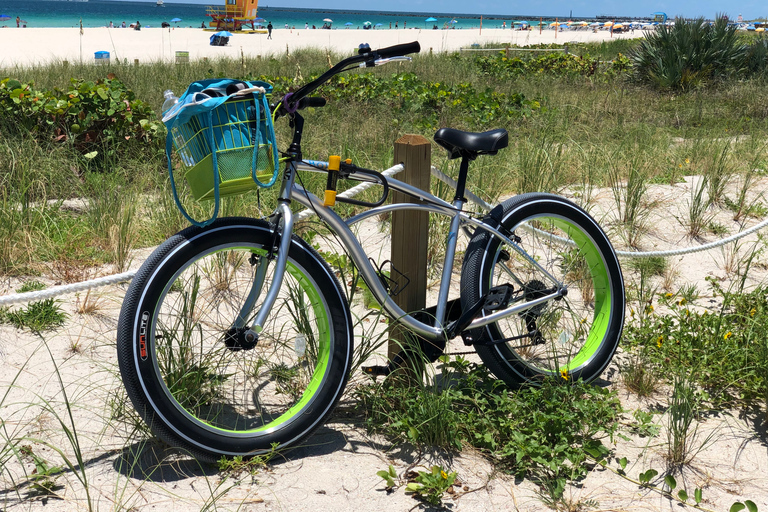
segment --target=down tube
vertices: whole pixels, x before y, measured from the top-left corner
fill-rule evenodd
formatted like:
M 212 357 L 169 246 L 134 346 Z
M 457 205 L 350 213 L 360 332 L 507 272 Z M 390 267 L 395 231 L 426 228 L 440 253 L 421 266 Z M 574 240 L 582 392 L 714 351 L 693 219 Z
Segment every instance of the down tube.
M 368 260 L 367 255 L 361 246 L 356 237 L 344 220 L 332 210 L 324 205 L 316 196 L 297 185 L 292 188 L 292 198 L 301 204 L 313 211 L 330 226 L 340 239 L 374 295 L 379 301 L 388 315 L 397 320 L 407 328 L 415 333 L 428 339 L 436 341 L 444 339 L 444 334 L 442 330 L 417 321 L 400 308 L 391 298 L 377 276 L 376 271 Z

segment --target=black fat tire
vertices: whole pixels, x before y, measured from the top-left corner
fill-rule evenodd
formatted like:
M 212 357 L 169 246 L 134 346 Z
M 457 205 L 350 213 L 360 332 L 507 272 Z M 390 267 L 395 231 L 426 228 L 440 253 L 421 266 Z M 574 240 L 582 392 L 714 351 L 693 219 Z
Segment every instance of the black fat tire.
M 590 381 L 598 377 L 609 363 L 618 345 L 624 323 L 625 295 L 620 265 L 608 238 L 593 218 L 578 206 L 559 196 L 540 193 L 532 193 L 514 197 L 497 206 L 490 216 L 489 222 L 521 237 L 520 246 L 535 255 L 540 264 L 569 287 L 568 295 L 558 301 L 552 301 L 538 312 L 538 329 L 545 330 L 542 344 L 530 344 L 530 338 L 483 346 L 481 344 L 527 334 L 528 330 L 520 313 L 491 324 L 469 331 L 477 352 L 491 372 L 512 387 L 540 382 L 544 376 L 559 375 L 568 379 Z M 468 246 L 462 268 L 461 283 L 461 301 L 463 310 L 478 302 L 492 286 L 514 281 L 497 265 L 505 264 L 525 283 L 546 281 L 534 267 L 508 247 L 509 261 L 500 263 L 501 240 L 479 228 Z M 552 222 L 567 223 L 576 239 L 589 241 L 584 249 L 568 251 L 562 243 L 552 241 L 551 237 L 538 235 L 549 230 L 561 236 L 566 234 Z M 538 231 L 519 226 L 526 221 L 542 228 Z M 587 269 L 581 273 L 573 268 Z
M 343 392 L 348 376 L 353 348 L 353 333 L 349 308 L 341 288 L 331 269 L 308 244 L 294 236 L 289 251 L 289 268 L 280 294 L 256 346 L 249 350 L 229 350 L 222 339 L 227 324 L 236 316 L 254 270 L 251 254 L 265 254 L 273 239 L 266 222 L 245 218 L 223 218 L 204 228 L 190 227 L 161 244 L 143 264 L 126 293 L 118 325 L 117 348 L 122 379 L 135 408 L 158 437 L 200 459 L 214 461 L 223 456 L 249 456 L 296 444 L 324 423 Z M 247 319 L 255 317 L 258 304 Z M 267 294 L 266 283 L 259 300 Z

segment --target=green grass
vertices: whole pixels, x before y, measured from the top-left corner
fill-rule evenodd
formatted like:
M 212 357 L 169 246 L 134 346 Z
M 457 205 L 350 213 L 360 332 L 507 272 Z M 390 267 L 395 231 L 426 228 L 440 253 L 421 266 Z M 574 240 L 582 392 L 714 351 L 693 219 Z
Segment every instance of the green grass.
M 540 106 L 489 120 L 481 105 L 438 105 L 426 116 L 432 96 L 408 97 L 418 109 L 397 108 L 404 99 L 394 94 L 343 98 L 306 114 L 305 156 L 321 159 L 335 153 L 380 169 L 392 164 L 392 142 L 405 133 L 419 133 L 429 138 L 439 125 L 478 131 L 503 126 L 510 131 L 510 146 L 495 157 L 483 157 L 472 163 L 469 188 L 493 200 L 504 194 L 533 190 L 577 189 L 588 204 L 595 188 L 614 185 L 620 221 L 616 227 L 631 244 L 642 234 L 646 187 L 656 183 L 677 183 L 689 175 L 707 175 L 709 187 L 700 197 L 715 196 L 739 218 L 765 215 L 765 208 L 750 188 L 766 170 L 765 142 L 768 138 L 768 88 L 763 77 L 718 81 L 683 94 L 653 90 L 621 74 L 614 79 L 551 74 L 498 77 L 480 74 L 477 58 L 454 55 L 421 55 L 410 64 L 365 71 L 389 88 L 394 73 L 413 73 L 413 84 L 443 83 L 448 91 L 464 86 L 483 94 L 519 95 Z M 66 144 L 29 136 L 0 139 L 0 275 L 7 276 L 51 275 L 61 281 L 79 281 L 95 266 L 109 264 L 120 270 L 130 261 L 130 249 L 154 245 L 187 226 L 170 197 L 162 140 L 151 141 L 116 158 L 90 163 Z M 606 456 L 602 441 L 619 434 L 621 409 L 615 393 L 577 383 L 548 382 L 542 388 L 509 393 L 482 369 L 456 359 L 442 369 L 456 384 L 445 388 L 431 384 L 404 388 L 386 384 L 360 388 L 356 394 L 369 426 L 394 442 L 456 450 L 474 446 L 505 470 L 538 481 L 554 503 L 563 506 L 565 484 L 585 477 L 592 459 Z M 669 269 L 663 258 L 625 262 L 626 275 L 640 274 L 639 285 L 630 284 L 632 315 L 621 346 L 630 356 L 620 373 L 624 386 L 641 396 L 656 396 L 682 368 L 693 370 L 670 398 L 672 437 L 666 439 L 673 464 L 690 461 L 692 451 L 684 446 L 700 418 L 688 423 L 685 414 L 691 385 L 706 394 L 695 396 L 697 408 L 768 404 L 768 310 L 765 286 L 752 292 L 713 290 L 720 305 L 706 315 L 687 305 L 701 296 L 703 286 L 692 285 L 659 298 L 653 283 Z M 157 111 L 168 88 L 180 93 L 193 80 L 215 76 L 272 78 L 284 88 L 300 73 L 304 80 L 327 69 L 325 52 L 301 51 L 289 57 L 240 61 L 214 61 L 173 67 L 157 64 L 98 66 L 58 65 L 1 71 L 0 75 L 35 82 L 38 88 L 66 87 L 72 77 L 95 80 L 110 71 Z M 65 321 L 55 301 L 0 311 L 0 319 L 39 332 Z M 109 425 L 145 442 L 151 435 L 135 414 L 124 393 L 117 392 L 104 399 Z M 355 319 L 357 332 L 366 329 L 354 359 L 356 367 L 385 343 L 378 312 L 369 312 Z M 257 215 L 270 212 L 275 191 L 264 192 L 260 211 L 255 192 L 224 201 L 226 215 Z M 572 46 L 571 52 L 607 60 L 631 52 L 636 41 Z M 262 461 L 234 461 L 219 468 L 225 473 L 257 471 Z M 649 413 L 637 410 L 629 431 L 652 433 Z M 60 481 L 53 470 L 66 460 L 42 460 L 42 484 Z M 355 298 L 354 270 L 336 265 L 349 296 Z M 443 150 L 433 146 L 433 163 L 451 171 Z M 184 195 L 185 204 L 201 217 L 211 205 L 195 205 Z M 283 148 L 290 133 L 286 122 L 276 126 Z M 325 177 L 307 176 L 304 184 L 316 191 Z M 703 202 L 692 220 L 707 229 Z M 737 179 L 737 196 L 729 197 L 722 184 Z M 202 384 L 203 393 L 215 393 L 215 383 Z M 81 206 L 72 207 L 64 200 L 85 198 Z M 21 457 L 21 452 L 2 448 L 0 454 Z M 13 435 L 2 437 L 12 447 Z

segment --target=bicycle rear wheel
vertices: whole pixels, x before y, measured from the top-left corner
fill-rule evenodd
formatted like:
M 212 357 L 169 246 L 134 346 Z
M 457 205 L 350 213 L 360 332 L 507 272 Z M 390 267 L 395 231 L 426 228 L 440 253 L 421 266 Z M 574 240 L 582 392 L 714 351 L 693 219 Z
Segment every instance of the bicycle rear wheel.
M 625 293 L 619 262 L 607 236 L 593 219 L 579 207 L 563 198 L 548 194 L 535 193 L 517 196 L 499 205 L 493 215 L 498 221 L 500 230 L 519 237 L 519 247 L 543 269 L 567 288 L 567 295 L 469 332 L 484 363 L 495 375 L 513 387 L 538 381 L 547 376 L 559 375 L 567 379 L 591 381 L 599 376 L 609 363 L 618 345 L 624 323 Z M 462 269 L 461 286 L 461 301 L 464 310 L 483 298 L 493 286 L 512 284 L 512 303 L 531 300 L 544 295 L 553 284 L 551 278 L 525 257 L 485 231 L 478 229 L 468 247 Z
M 272 282 L 272 266 L 266 256 L 275 241 L 266 223 L 252 219 L 224 218 L 205 228 L 189 228 L 163 243 L 142 266 L 126 294 L 118 326 L 118 354 L 122 378 L 134 406 L 157 435 L 170 444 L 188 451 L 195 457 L 212 461 L 224 456 L 252 455 L 296 444 L 323 423 L 342 394 L 349 371 L 353 340 L 350 313 L 344 294 L 330 268 L 311 247 L 295 236 L 291 242 L 287 267 L 280 293 L 256 344 L 249 344 L 242 335 L 255 317 Z M 257 297 L 255 284 L 261 266 L 266 269 L 263 288 Z

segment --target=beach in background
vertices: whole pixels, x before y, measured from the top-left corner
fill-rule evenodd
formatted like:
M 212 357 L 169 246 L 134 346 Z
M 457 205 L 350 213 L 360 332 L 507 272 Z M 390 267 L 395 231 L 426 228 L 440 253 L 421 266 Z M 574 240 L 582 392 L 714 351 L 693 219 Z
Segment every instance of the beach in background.
M 79 28 L 52 28 L 0 29 L 0 68 L 19 66 L 42 65 L 66 60 L 71 63 L 94 63 L 96 52 L 109 52 L 109 63 L 133 63 L 137 59 L 142 63 L 161 61 L 176 62 L 176 52 L 188 52 L 189 60 L 225 58 L 236 58 L 277 55 L 309 47 L 329 50 L 345 54 L 354 53 L 360 43 L 368 43 L 373 49 L 414 41 L 420 42 L 423 52 L 451 52 L 474 45 L 510 44 L 522 46 L 540 44 L 597 41 L 642 37 L 643 31 L 612 33 L 608 30 L 568 30 L 560 32 L 553 29 L 514 30 L 506 29 L 427 30 L 421 29 L 391 30 L 360 30 L 354 29 L 324 30 L 275 28 L 270 40 L 265 33 L 235 34 L 229 39 L 229 46 L 211 46 L 209 40 L 212 34 L 201 29 L 179 28 L 152 28 L 139 30 L 99 27 L 83 29 L 82 35 Z

